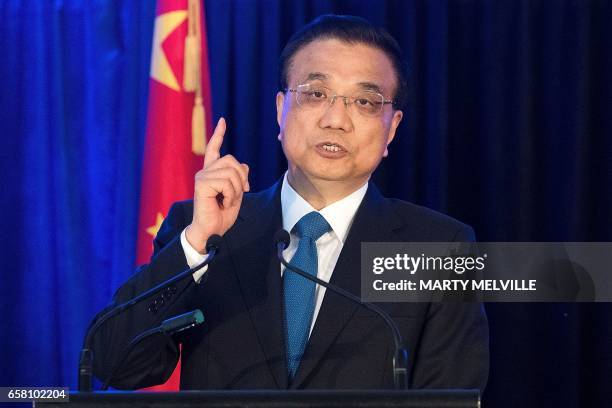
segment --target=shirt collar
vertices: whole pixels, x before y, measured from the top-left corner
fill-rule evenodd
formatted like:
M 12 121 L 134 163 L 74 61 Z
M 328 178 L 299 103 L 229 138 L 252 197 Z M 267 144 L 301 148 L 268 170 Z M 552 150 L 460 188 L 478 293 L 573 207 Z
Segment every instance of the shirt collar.
M 354 218 L 355 214 L 365 195 L 369 184 L 367 182 L 357 190 L 340 200 L 335 202 L 320 210 L 319 213 L 325 218 L 340 241 L 344 243 L 349 230 Z M 281 200 L 283 223 L 283 228 L 287 231 L 291 232 L 296 223 L 306 214 L 316 210 L 290 186 L 286 172 L 285 174 L 281 190 Z

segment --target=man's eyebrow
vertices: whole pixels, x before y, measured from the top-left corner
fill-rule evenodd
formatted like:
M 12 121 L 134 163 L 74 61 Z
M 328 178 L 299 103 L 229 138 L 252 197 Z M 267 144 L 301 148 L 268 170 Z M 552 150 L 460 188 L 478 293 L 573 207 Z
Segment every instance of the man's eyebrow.
M 305 82 L 316 80 L 319 80 L 324 81 L 328 79 L 328 77 L 327 75 L 320 72 L 312 72 L 310 73 L 309 73 L 305 80 Z
M 365 90 L 368 90 L 383 94 L 383 91 L 381 87 L 375 83 L 366 81 L 364 82 L 360 82 L 356 85 Z M 317 81 L 315 80 L 325 81 L 329 79 L 329 76 L 323 73 L 319 72 L 310 72 L 304 81 L 305 83 L 311 81 Z
M 383 94 L 383 89 L 382 91 L 381 87 L 374 83 L 368 82 L 359 82 L 358 84 L 362 89 L 367 90 L 373 91 L 378 93 Z

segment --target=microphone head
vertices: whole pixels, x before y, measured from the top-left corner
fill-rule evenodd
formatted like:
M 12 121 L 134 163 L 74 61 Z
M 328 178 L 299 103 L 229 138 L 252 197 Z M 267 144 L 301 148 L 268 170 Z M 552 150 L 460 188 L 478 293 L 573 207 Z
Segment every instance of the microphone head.
M 218 252 L 222 241 L 222 237 L 217 234 L 212 234 L 208 239 L 206 245 L 206 249 L 207 253 L 211 251 L 213 248 Z
M 203 314 L 200 309 L 195 309 L 195 310 L 176 316 L 167 319 L 162 322 L 160 326 L 162 332 L 167 333 L 176 333 L 198 325 L 204 322 L 204 318 Z
M 195 310 L 191 312 L 193 317 L 193 321 L 194 325 L 198 325 L 204 322 L 204 317 L 202 311 L 199 309 L 195 309 Z
M 280 244 L 282 244 L 284 249 L 288 247 L 290 243 L 290 237 L 289 233 L 285 230 L 284 229 L 280 229 L 275 233 L 274 237 L 274 241 L 276 248 Z

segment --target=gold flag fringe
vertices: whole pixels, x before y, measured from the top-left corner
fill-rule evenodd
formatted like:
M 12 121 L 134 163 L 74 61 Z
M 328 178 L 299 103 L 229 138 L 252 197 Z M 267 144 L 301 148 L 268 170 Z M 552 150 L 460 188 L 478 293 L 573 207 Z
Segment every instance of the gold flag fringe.
M 197 155 L 203 155 L 206 147 L 206 136 L 205 113 L 202 96 L 201 71 L 201 44 L 202 38 L 201 33 L 200 14 L 200 0 L 189 0 L 188 5 L 188 34 L 185 40 L 183 89 L 188 92 L 195 92 L 194 104 L 192 114 L 192 152 Z
M 199 0 L 189 0 L 188 5 L 188 32 L 185 39 L 184 52 L 184 62 L 183 85 L 183 89 L 187 92 L 195 92 L 197 79 L 196 78 L 200 60 L 199 55 L 199 49 L 197 27 L 196 27 L 198 16 L 195 12 L 195 9 Z
M 192 152 L 197 155 L 204 155 L 205 150 L 206 146 L 205 127 L 205 112 L 201 96 L 196 96 L 195 100 L 195 104 L 193 108 L 192 115 Z

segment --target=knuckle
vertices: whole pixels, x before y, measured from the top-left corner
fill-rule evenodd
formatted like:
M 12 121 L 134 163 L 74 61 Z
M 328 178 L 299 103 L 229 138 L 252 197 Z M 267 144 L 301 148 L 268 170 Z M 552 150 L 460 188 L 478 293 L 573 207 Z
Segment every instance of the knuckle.
M 230 164 L 231 165 L 237 169 L 241 168 L 240 167 L 240 164 L 238 160 L 234 157 L 232 156 L 228 161 Z
M 229 171 L 231 172 L 232 177 L 235 177 L 239 178 L 240 177 L 240 173 L 237 169 L 233 167 L 229 167 Z

